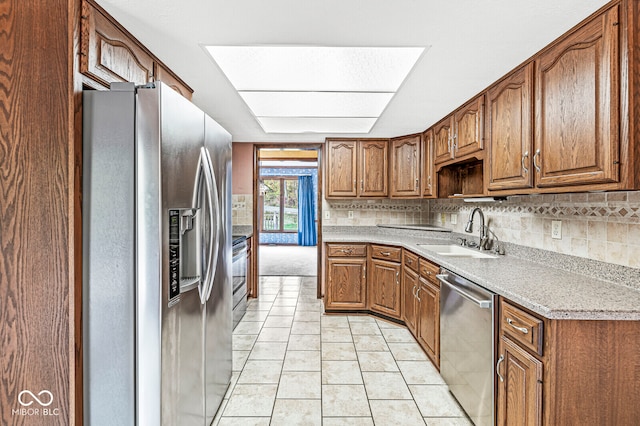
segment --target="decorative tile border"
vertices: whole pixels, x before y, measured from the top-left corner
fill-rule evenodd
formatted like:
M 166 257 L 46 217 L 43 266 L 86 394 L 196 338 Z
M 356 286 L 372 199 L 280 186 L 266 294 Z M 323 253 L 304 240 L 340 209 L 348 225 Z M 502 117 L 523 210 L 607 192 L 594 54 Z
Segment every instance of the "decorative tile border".
M 399 200 L 395 203 L 391 200 L 376 200 L 375 202 L 359 201 L 327 201 L 326 202 L 330 209 L 335 210 L 362 210 L 385 211 L 410 211 L 417 212 L 428 211 L 428 205 L 422 201 L 409 203 Z
M 431 200 L 429 210 L 433 213 L 450 213 L 470 211 L 476 207 L 481 207 L 485 213 L 504 214 L 528 214 L 559 218 L 564 217 L 573 218 L 598 219 L 613 218 L 625 220 L 632 222 L 640 222 L 640 199 L 637 192 L 622 193 L 570 194 L 562 196 L 543 196 L 535 195 L 530 197 L 518 196 L 503 202 L 478 203 L 476 204 L 466 203 L 462 200 Z

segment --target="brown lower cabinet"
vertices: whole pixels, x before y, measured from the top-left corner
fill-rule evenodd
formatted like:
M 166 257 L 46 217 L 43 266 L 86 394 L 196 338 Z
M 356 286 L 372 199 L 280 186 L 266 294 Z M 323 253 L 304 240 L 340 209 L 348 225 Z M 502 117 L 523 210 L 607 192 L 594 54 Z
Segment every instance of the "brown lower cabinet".
M 640 340 L 640 324 L 636 321 L 572 320 L 551 320 L 542 318 L 502 298 L 500 305 L 499 324 L 499 338 L 496 369 L 497 379 L 497 426 L 526 425 L 640 425 L 640 352 L 637 345 Z
M 325 247 L 327 284 L 325 290 L 325 310 L 361 310 L 367 308 L 366 289 L 366 267 L 367 261 L 365 244 L 326 244 Z
M 500 340 L 499 347 L 500 358 L 498 364 L 502 372 L 498 371 L 499 378 L 498 385 L 497 424 L 502 425 L 541 425 L 542 419 L 542 363 L 507 337 L 503 335 Z
M 439 285 L 421 276 L 419 279 L 420 285 L 417 296 L 418 300 L 418 324 L 416 338 L 419 344 L 420 344 L 436 367 L 439 368 L 439 323 L 440 315 L 439 308 L 440 290 Z
M 400 286 L 400 273 L 401 267 L 400 263 L 385 260 L 375 259 L 371 259 L 368 278 L 369 296 L 369 306 L 372 311 L 378 312 L 396 319 L 401 319 Z
M 410 332 L 415 336 L 417 333 L 418 326 L 417 322 L 418 314 L 418 300 L 416 296 L 420 284 L 419 281 L 418 274 L 407 266 L 403 266 L 402 285 L 402 305 L 401 303 L 402 318 Z

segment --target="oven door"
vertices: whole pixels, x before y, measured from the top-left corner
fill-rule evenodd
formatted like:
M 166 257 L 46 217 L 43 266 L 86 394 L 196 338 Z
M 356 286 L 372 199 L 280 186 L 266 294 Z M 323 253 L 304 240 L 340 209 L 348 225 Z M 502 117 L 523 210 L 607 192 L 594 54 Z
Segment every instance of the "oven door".
M 232 272 L 233 270 L 233 327 L 235 327 L 242 318 L 246 312 L 247 296 L 247 245 L 245 240 L 233 245 Z

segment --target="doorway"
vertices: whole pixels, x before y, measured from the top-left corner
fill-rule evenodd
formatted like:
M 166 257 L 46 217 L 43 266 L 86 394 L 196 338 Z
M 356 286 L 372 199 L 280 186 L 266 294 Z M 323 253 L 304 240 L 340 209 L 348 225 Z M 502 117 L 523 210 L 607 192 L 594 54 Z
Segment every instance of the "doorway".
M 254 152 L 253 228 L 257 237 L 254 256 L 259 286 L 260 276 L 276 275 L 281 276 L 311 276 L 320 277 L 321 267 L 320 257 L 322 216 L 322 144 L 255 144 Z

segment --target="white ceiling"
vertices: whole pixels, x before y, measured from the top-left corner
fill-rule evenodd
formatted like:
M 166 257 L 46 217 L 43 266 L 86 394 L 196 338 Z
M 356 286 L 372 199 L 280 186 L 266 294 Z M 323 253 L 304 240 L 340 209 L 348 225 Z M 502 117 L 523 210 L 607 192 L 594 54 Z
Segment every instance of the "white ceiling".
M 204 49 L 202 45 L 266 45 L 361 46 L 430 46 L 370 132 L 364 137 L 392 137 L 423 131 L 603 5 L 608 0 L 437 0 L 188 0 L 98 0 L 99 4 L 113 16 L 195 90 L 193 101 L 229 131 L 236 142 L 318 142 L 337 134 L 266 134 L 236 91 Z

